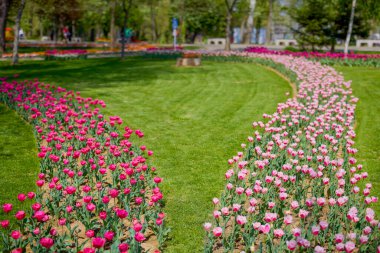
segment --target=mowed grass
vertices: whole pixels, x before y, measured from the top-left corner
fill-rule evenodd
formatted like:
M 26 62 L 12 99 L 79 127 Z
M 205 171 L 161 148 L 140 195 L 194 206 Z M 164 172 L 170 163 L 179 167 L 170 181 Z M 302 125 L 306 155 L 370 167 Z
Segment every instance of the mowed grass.
M 19 210 L 25 208 L 27 203 L 31 203 L 28 200 L 24 203 L 20 203 L 17 199 L 17 194 L 21 192 L 27 193 L 27 192 L 36 190 L 35 182 L 39 168 L 39 162 L 37 156 L 37 149 L 35 137 L 34 138 L 32 127 L 25 122 L 21 117 L 4 105 L 0 103 L 0 204 L 9 203 L 14 203 L 14 209 Z M 1 210 L 0 215 L 0 220 L 7 219 L 12 219 L 11 215 L 5 215 Z
M 16 68 L 2 66 L 2 75 L 20 74 L 20 79 L 29 79 L 38 78 L 42 81 L 81 91 L 83 96 L 104 99 L 108 106 L 102 111 L 108 115 L 120 115 L 126 124 L 134 129 L 142 129 L 146 136 L 140 141 L 155 152 L 153 163 L 158 169 L 158 174 L 164 178 L 163 187 L 168 223 L 172 230 L 165 252 L 202 252 L 204 235 L 202 224 L 208 220 L 213 210 L 211 200 L 219 195 L 224 186 L 224 174 L 228 166 L 226 161 L 240 150 L 240 144 L 245 141 L 248 135 L 252 135 L 251 123 L 255 120 L 260 120 L 262 114 L 274 112 L 278 103 L 286 100 L 285 92 L 292 92 L 289 84 L 274 73 L 262 67 L 251 64 L 221 63 L 205 62 L 200 68 L 176 68 L 174 60 L 157 60 L 129 59 L 122 61 L 115 59 L 93 59 L 82 61 L 52 62 L 24 62 Z M 15 149 L 11 153 L 18 153 Z
M 372 194 L 376 196 L 380 197 L 380 70 L 377 68 L 353 67 L 335 67 L 338 71 L 342 72 L 346 80 L 352 80 L 353 94 L 360 99 L 359 100 L 356 110 L 356 127 L 355 129 L 357 136 L 355 140 L 355 146 L 358 150 L 356 157 L 359 163 L 363 164 L 363 170 L 368 171 L 369 176 L 365 183 L 371 182 L 373 186 Z M 380 215 L 380 204 L 379 202 L 374 205 L 378 215 Z

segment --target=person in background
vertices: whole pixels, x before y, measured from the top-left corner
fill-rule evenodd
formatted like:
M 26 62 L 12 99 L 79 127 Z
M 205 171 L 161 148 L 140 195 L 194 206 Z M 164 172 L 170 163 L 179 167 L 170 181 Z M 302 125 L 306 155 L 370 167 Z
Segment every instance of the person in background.
M 20 28 L 19 33 L 19 39 L 22 40 L 26 38 L 24 37 L 24 35 L 25 37 L 24 32 L 22 28 Z
M 67 26 L 64 26 L 63 29 L 62 29 L 65 42 L 66 43 L 68 43 L 70 34 L 69 30 Z

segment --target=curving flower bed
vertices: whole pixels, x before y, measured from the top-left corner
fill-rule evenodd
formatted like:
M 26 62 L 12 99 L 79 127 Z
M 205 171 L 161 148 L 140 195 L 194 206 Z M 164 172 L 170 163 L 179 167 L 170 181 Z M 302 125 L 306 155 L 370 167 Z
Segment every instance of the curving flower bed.
M 220 198 L 213 198 L 213 221 L 203 224 L 208 238 L 205 247 L 205 252 L 231 252 L 235 250 L 250 252 L 286 252 L 290 251 L 303 252 L 380 252 L 380 225 L 370 204 L 378 201 L 377 197 L 371 196 L 371 184 L 362 182 L 368 177 L 367 172 L 362 172 L 362 165 L 358 164 L 353 155 L 358 151 L 353 147 L 355 138 L 354 125 L 354 112 L 358 99 L 353 96 L 350 82 L 346 82 L 333 68 L 309 61 L 303 58 L 281 55 L 242 53 L 214 53 L 207 57 L 246 61 L 252 57 L 261 59 L 261 63 L 282 65 L 297 75 L 298 96 L 278 105 L 277 111 L 272 114 L 263 114 L 263 120 L 253 123 L 254 135 L 247 138 L 247 143 L 241 144 L 242 150 L 228 161 L 230 167 L 225 174 L 226 184 Z
M 0 102 L 4 103 L 15 110 L 35 127 L 35 134 L 38 141 L 41 172 L 36 180 L 37 192 L 21 193 L 17 197 L 27 208 L 23 210 L 13 210 L 12 203 L 7 203 L 2 206 L 2 211 L 15 216 L 15 223 L 8 220 L 1 221 L 0 233 L 2 240 L 0 244 L 1 252 L 66 252 L 91 252 L 107 250 L 111 252 L 141 252 L 145 250 L 160 251 L 169 229 L 164 226 L 165 216 L 161 209 L 163 197 L 159 185 L 163 179 L 155 175 L 155 169 L 148 158 L 154 154 L 144 146 L 136 146 L 131 140 L 144 137 L 143 132 L 125 127 L 123 132 L 119 131 L 123 120 L 117 116 L 111 116 L 108 121 L 101 113 L 100 107 L 105 107 L 105 103 L 99 99 L 83 98 L 77 93 L 42 83 L 38 81 L 8 82 L 2 77 L 0 88 Z

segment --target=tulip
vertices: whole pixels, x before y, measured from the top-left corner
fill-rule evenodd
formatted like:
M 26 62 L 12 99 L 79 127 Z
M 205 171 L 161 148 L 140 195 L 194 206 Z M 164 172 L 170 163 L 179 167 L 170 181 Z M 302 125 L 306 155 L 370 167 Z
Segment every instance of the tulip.
M 213 229 L 213 233 L 215 237 L 220 237 L 221 236 L 223 231 L 221 227 L 217 227 Z
M 120 244 L 119 244 L 118 248 L 120 253 L 123 253 L 128 251 L 129 247 L 130 246 L 126 243 L 122 243 Z
M 142 242 L 146 239 L 144 235 L 142 233 L 138 232 L 137 232 L 134 237 L 137 242 Z
M 288 241 L 286 242 L 287 246 L 288 249 L 292 251 L 293 251 L 295 250 L 297 246 L 297 242 L 293 240 Z
M 20 231 L 16 230 L 15 230 L 11 232 L 11 237 L 15 240 L 19 239 L 22 235 Z
M 105 239 L 100 237 L 95 237 L 97 238 L 93 238 L 92 242 L 92 246 L 97 249 L 99 249 L 103 247 L 105 243 L 106 240 Z
M 50 238 L 46 237 L 44 237 L 40 239 L 40 243 L 42 247 L 49 249 L 54 245 L 54 240 Z
M 16 219 L 19 220 L 23 220 L 25 218 L 26 214 L 25 212 L 21 210 L 22 211 L 17 211 L 17 213 L 15 215 Z
M 110 231 L 106 231 L 104 235 L 104 238 L 108 241 L 112 241 L 114 236 L 114 232 Z
M 10 213 L 8 212 L 12 211 L 13 205 L 9 203 L 5 204 L 1 207 L 3 207 L 3 211 L 6 213 Z

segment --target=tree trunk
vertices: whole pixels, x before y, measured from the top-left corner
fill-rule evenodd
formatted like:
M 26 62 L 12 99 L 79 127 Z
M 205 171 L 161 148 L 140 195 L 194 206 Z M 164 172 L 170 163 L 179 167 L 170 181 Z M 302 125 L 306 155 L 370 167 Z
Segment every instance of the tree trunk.
M 19 43 L 19 39 L 20 23 L 25 5 L 26 0 L 21 0 L 21 1 L 17 14 L 15 24 L 15 32 L 13 50 L 12 65 L 14 65 L 18 63 L 18 57 L 19 59 L 18 51 Z
M 331 40 L 331 45 L 330 52 L 333 53 L 335 52 L 335 40 L 333 40 L 332 42 Z
M 152 29 L 151 33 L 152 37 L 151 36 L 152 42 L 156 42 L 157 41 L 157 37 L 156 20 L 154 8 L 154 5 L 153 0 L 151 0 L 150 3 L 150 11 L 151 27 L 151 31 Z
M 44 31 L 42 22 L 41 21 L 40 19 L 39 29 L 40 31 L 40 41 L 44 35 Z
M 184 18 L 186 13 L 185 12 L 185 1 L 182 1 L 182 3 L 180 9 L 180 23 L 179 21 L 180 29 L 179 28 L 180 33 L 181 43 L 185 43 L 186 41 L 186 25 L 185 18 Z
M 116 4 L 116 0 L 112 0 L 111 5 L 111 21 L 110 25 L 111 41 L 111 47 L 113 50 L 116 46 L 116 39 L 115 22 L 115 16 Z
M 72 22 L 72 33 L 71 37 L 73 38 L 77 37 L 76 34 L 76 24 L 74 20 Z M 73 42 L 73 39 L 72 40 Z
M 245 41 L 246 33 L 246 28 L 245 30 L 246 24 L 246 20 L 248 20 L 244 17 L 241 23 L 240 28 L 239 41 L 240 39 L 239 43 L 243 43 Z
M 132 6 L 132 0 L 129 0 L 128 3 L 128 7 L 126 7 L 125 2 L 127 0 L 123 0 L 122 4 L 123 6 L 124 16 L 122 32 L 121 54 L 121 58 L 123 59 L 125 55 L 125 51 L 126 37 L 126 31 L 127 21 L 129 14 L 130 9 Z
M 270 44 L 272 40 L 272 23 L 273 7 L 273 0 L 269 0 L 269 10 L 267 23 L 266 36 L 266 44 Z
M 2 56 L 2 55 L 5 51 L 6 44 L 5 35 L 6 22 L 9 10 L 9 7 L 12 1 L 13 0 L 0 0 L 0 56 Z
M 33 37 L 33 20 L 34 6 L 35 5 L 31 4 L 29 10 L 29 21 L 28 19 L 29 27 L 28 36 L 29 38 Z
M 248 19 L 247 23 L 247 27 L 245 44 L 250 44 L 252 40 L 252 33 L 253 27 L 254 13 L 256 5 L 256 0 L 250 0 L 250 10 Z
M 231 24 L 231 20 L 232 16 L 230 12 L 231 11 L 227 11 L 227 15 L 226 32 L 226 40 L 225 49 L 226 51 L 230 51 L 231 49 L 230 41 L 231 27 L 230 28 Z
M 229 0 L 225 0 L 225 4 L 227 12 L 226 23 L 226 42 L 225 49 L 226 51 L 230 51 L 231 49 L 230 41 L 231 33 L 231 26 L 232 14 L 235 6 L 238 0 L 232 0 L 232 3 L 230 4 Z
M 125 50 L 126 36 L 126 28 L 127 18 L 127 14 L 125 14 L 123 24 L 121 35 L 122 35 L 121 38 L 122 42 L 121 40 L 121 58 L 124 58 L 125 54 Z
M 352 6 L 351 13 L 350 17 L 348 30 L 346 38 L 344 50 L 344 54 L 347 55 L 348 53 L 349 42 L 350 42 L 352 30 L 354 19 L 355 10 L 356 4 L 356 0 L 353 0 L 352 2 Z

